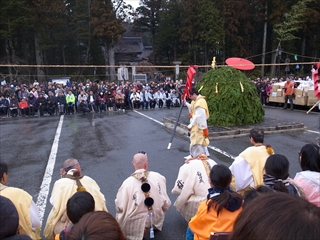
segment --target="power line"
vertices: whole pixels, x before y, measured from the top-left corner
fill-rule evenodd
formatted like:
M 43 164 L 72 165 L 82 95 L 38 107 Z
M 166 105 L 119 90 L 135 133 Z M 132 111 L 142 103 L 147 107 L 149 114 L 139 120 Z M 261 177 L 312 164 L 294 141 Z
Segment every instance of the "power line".
M 0 64 L 0 67 L 11 67 L 32 68 L 39 68 L 37 67 L 44 68 L 115 68 L 126 67 L 131 68 L 129 67 L 142 68 L 176 68 L 176 66 L 168 65 L 170 66 L 159 66 L 155 65 L 149 66 L 138 66 L 140 65 L 134 66 L 113 65 L 112 66 L 108 65 L 29 65 L 15 64 L 17 65 L 11 64 Z M 312 64 L 315 62 L 313 61 L 309 62 L 302 62 L 286 63 L 282 63 L 262 64 L 253 64 L 256 66 L 273 66 L 292 65 L 298 65 L 296 64 L 303 65 L 307 65 Z M 196 65 L 200 68 L 211 68 L 211 65 Z M 188 68 L 191 66 L 189 65 L 179 65 L 179 68 Z M 222 64 L 220 65 L 216 65 L 216 67 L 224 67 L 229 65 Z M 245 66 L 250 65 L 252 64 L 238 64 L 238 66 Z

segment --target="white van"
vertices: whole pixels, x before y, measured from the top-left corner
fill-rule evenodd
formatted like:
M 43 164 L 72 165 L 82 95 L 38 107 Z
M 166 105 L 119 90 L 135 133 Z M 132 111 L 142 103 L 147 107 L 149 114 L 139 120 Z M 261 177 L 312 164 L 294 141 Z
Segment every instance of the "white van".
M 49 83 L 50 82 L 58 84 L 67 85 L 68 80 L 70 82 L 71 77 L 55 77 L 57 78 L 53 78 L 49 79 Z
M 134 74 L 133 77 L 133 82 L 135 82 L 140 81 L 144 86 L 147 82 L 147 75 L 145 74 Z

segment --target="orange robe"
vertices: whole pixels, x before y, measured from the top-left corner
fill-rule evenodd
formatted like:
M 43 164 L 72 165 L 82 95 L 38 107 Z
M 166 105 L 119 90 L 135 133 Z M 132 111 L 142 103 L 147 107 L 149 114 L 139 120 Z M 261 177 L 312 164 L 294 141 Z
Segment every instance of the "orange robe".
M 207 212 L 207 199 L 199 204 L 198 213 L 189 221 L 189 226 L 191 230 L 194 234 L 194 240 L 208 240 L 211 232 L 232 232 L 233 230 L 234 223 L 237 217 L 242 211 L 242 207 L 235 211 L 231 212 L 224 208 L 220 212 L 218 216 L 216 211 L 212 206 Z

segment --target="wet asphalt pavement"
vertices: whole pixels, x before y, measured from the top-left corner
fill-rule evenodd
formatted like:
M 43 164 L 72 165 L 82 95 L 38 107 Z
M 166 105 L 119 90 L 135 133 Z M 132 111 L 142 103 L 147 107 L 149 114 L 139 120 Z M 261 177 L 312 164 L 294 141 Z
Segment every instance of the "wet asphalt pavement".
M 60 178 L 59 171 L 65 159 L 72 157 L 78 159 L 84 173 L 97 181 L 106 199 L 106 204 L 109 212 L 115 216 L 114 200 L 118 189 L 124 180 L 134 171 L 131 165 L 133 155 L 139 151 L 147 151 L 149 162 L 149 169 L 160 173 L 167 178 L 167 191 L 173 205 L 176 196 L 171 193 L 179 168 L 184 162 L 183 157 L 188 156 L 189 142 L 188 138 L 175 135 L 171 148 L 167 150 L 172 132 L 164 127 L 161 122 L 164 116 L 177 116 L 179 108 L 171 110 L 153 110 L 134 112 L 134 111 L 94 114 L 90 113 L 84 116 L 72 115 L 63 117 L 63 122 L 49 194 L 50 195 L 54 181 Z M 59 116 L 43 117 L 4 119 L 0 120 L 0 154 L 1 160 L 6 161 L 9 167 L 9 178 L 8 185 L 22 188 L 32 195 L 36 203 L 48 160 L 56 133 L 60 118 Z M 290 160 L 290 174 L 292 178 L 300 169 L 298 162 L 298 152 L 304 144 L 314 142 L 319 135 L 319 113 L 312 113 L 306 116 L 305 111 L 288 111 L 272 108 L 266 108 L 266 115 L 281 119 L 285 118 L 294 119 L 305 124 L 306 131 L 266 135 L 265 142 L 271 144 L 276 153 L 284 154 Z M 163 231 L 155 233 L 155 239 L 175 239 L 179 240 L 185 239 L 185 231 L 187 224 L 173 206 L 167 213 L 164 225 Z M 248 137 L 212 141 L 210 145 L 214 146 L 235 156 L 250 145 Z M 233 161 L 229 158 L 210 149 L 211 158 L 218 162 L 228 165 Z M 43 223 L 43 230 L 51 206 L 47 201 Z M 187 109 L 183 108 L 183 116 L 186 116 Z

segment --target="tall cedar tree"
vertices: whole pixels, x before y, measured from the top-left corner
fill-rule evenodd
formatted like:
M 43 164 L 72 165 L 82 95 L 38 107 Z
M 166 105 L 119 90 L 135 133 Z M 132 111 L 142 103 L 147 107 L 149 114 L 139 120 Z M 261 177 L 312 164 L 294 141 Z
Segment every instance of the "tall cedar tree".
M 227 0 L 223 1 L 215 0 L 210 1 L 204 0 L 195 1 L 187 0 L 178 0 L 162 1 L 168 3 L 158 8 L 159 12 L 165 9 L 166 13 L 160 19 L 155 11 L 150 11 L 150 4 L 157 4 L 161 1 L 151 1 L 144 0 L 145 6 L 155 21 L 150 21 L 141 9 L 141 23 L 146 23 L 145 31 L 154 32 L 154 54 L 157 58 L 157 64 L 170 63 L 174 60 L 182 60 L 184 65 L 193 64 L 201 64 L 211 59 L 211 54 L 218 47 L 210 46 L 210 36 L 214 39 L 225 36 L 223 41 L 216 43 L 222 45 L 222 50 L 215 53 L 222 59 L 217 63 L 223 63 L 225 58 L 233 56 L 246 57 L 253 55 L 259 56 L 251 59 L 256 63 L 260 63 L 265 24 L 267 28 L 266 52 L 272 52 L 277 48 L 278 40 L 273 30 L 276 24 L 283 24 L 285 13 L 290 13 L 292 6 L 306 0 L 292 0 L 288 1 L 276 0 Z M 2 63 L 55 64 L 79 64 L 86 63 L 105 64 L 102 53 L 106 38 L 96 36 L 92 29 L 98 26 L 92 25 L 92 17 L 96 17 L 100 20 L 100 16 L 93 16 L 92 5 L 96 5 L 96 1 L 108 6 L 111 2 L 95 0 L 8 0 L 2 2 L 0 21 L 0 59 Z M 300 18 L 301 22 L 293 27 L 299 27 L 298 31 L 293 33 L 297 39 L 286 41 L 281 44 L 293 62 L 293 54 L 310 56 L 303 58 L 298 55 L 299 61 L 315 61 L 319 58 L 320 46 L 319 32 L 320 28 L 318 21 L 320 14 L 320 0 L 313 0 L 307 7 L 306 14 Z M 74 69 L 67 68 L 27 69 L 29 68 L 2 68 L 2 74 L 12 76 L 16 75 L 32 79 L 37 78 L 37 73 L 47 77 L 64 74 L 69 75 L 77 74 Z M 203 13 L 198 9 L 212 3 L 218 12 L 219 18 L 223 23 L 223 32 L 217 30 L 215 34 L 209 29 L 203 29 L 209 26 L 217 27 L 218 23 L 212 24 L 214 16 Z M 122 8 L 125 14 L 129 10 L 122 5 L 123 0 L 113 0 L 113 10 L 117 19 L 124 21 L 125 17 L 117 10 Z M 271 54 L 266 53 L 266 63 L 272 63 Z M 310 74 L 310 67 L 306 65 L 304 72 Z M 119 28 L 115 28 L 116 34 L 111 37 L 117 36 Z M 268 7 L 266 17 L 264 6 Z M 201 52 L 208 55 L 205 57 L 201 56 Z M 139 12 L 135 20 L 138 22 Z M 257 73 L 255 77 L 261 77 Z M 92 74 L 92 69 L 88 69 Z
M 2 1 L 1 3 L 0 28 L 0 41 L 2 47 L 0 49 L 0 62 L 6 64 L 16 64 L 27 63 L 27 55 L 24 50 L 23 41 L 21 41 L 28 30 L 31 27 L 26 13 L 26 5 L 24 0 L 18 0 L 14 1 Z M 12 81 L 13 75 L 19 73 L 20 69 L 15 68 L 13 72 L 13 67 L 8 67 L 7 72 L 10 77 L 10 81 Z M 17 51 L 20 49 L 22 51 Z
M 177 61 L 181 60 L 179 56 L 180 35 L 181 27 L 181 10 L 182 6 L 180 0 L 174 0 L 165 3 L 162 8 L 160 15 L 160 19 L 159 23 L 158 32 L 154 46 L 153 53 L 158 63 L 163 63 L 167 65 L 172 64 L 173 61 Z
M 134 21 L 134 31 L 139 32 L 149 32 L 151 33 L 152 41 L 152 45 L 154 49 L 155 43 L 154 45 L 157 31 L 159 25 L 160 15 L 162 4 L 162 0 L 141 0 L 140 2 L 140 6 L 136 10 Z M 153 61 L 154 63 L 154 58 Z
M 92 15 L 91 24 L 93 27 L 93 35 L 99 39 L 100 39 L 102 46 L 102 51 L 104 51 L 105 59 L 106 59 L 106 63 L 113 67 L 115 64 L 114 46 L 116 41 L 120 39 L 121 35 L 125 30 L 122 24 L 122 18 L 117 18 L 116 10 L 119 10 L 119 15 L 122 15 L 125 8 L 119 6 L 115 9 L 111 0 L 92 0 Z M 110 79 L 115 81 L 115 68 L 110 66 L 109 71 Z
M 212 57 L 219 55 L 219 52 L 223 49 L 225 38 L 225 33 L 223 28 L 224 24 L 222 19 L 219 14 L 219 12 L 214 4 L 212 0 L 203 0 L 198 2 L 200 7 L 198 15 L 201 25 L 200 29 L 202 32 L 200 39 L 202 43 L 203 47 L 204 60 L 203 64 L 207 65 L 211 64 Z

